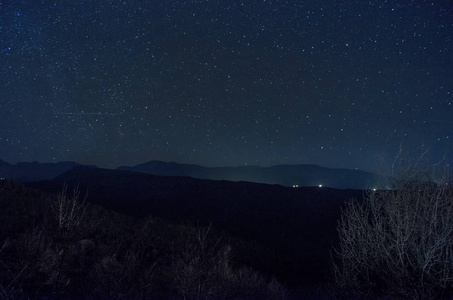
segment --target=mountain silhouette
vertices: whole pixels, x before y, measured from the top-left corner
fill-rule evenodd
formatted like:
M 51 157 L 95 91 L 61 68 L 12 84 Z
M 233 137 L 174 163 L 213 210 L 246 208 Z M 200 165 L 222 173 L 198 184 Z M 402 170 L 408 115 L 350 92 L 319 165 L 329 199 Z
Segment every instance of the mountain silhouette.
M 139 172 L 153 175 L 164 176 L 185 176 L 200 179 L 255 182 L 256 183 L 277 184 L 285 186 L 321 186 L 344 189 L 367 189 L 376 187 L 376 182 L 379 182 L 376 175 L 372 173 L 358 170 L 328 168 L 315 165 L 279 165 L 268 167 L 249 166 L 231 167 L 204 167 L 199 165 L 187 164 L 181 164 L 174 162 L 150 161 L 150 162 L 130 167 L 126 166 L 121 166 L 116 170 Z M 15 164 L 10 164 L 0 160 L 0 177 L 11 179 L 21 182 L 28 182 L 48 180 L 52 179 L 81 164 L 73 162 L 44 163 L 34 162 L 22 162 Z
M 44 163 L 34 162 L 20 162 L 16 164 L 10 164 L 1 160 L 0 161 L 0 177 L 5 178 L 12 179 L 19 182 L 27 182 L 36 181 L 49 180 L 71 169 L 76 166 L 80 166 L 80 164 L 73 162 Z
M 154 175 L 167 176 L 187 176 L 195 178 L 204 179 L 238 181 L 243 181 L 291 186 L 295 185 L 302 186 L 317 186 L 321 185 L 335 188 L 348 189 L 362 189 L 373 188 L 378 180 L 375 174 L 368 172 L 356 170 L 327 168 L 315 165 L 278 165 L 270 167 L 247 166 L 233 167 L 214 167 L 210 168 L 197 165 L 187 164 L 180 164 L 173 162 L 152 161 L 147 163 L 141 164 L 131 167 L 122 166 L 117 169 L 122 170 L 140 172 Z

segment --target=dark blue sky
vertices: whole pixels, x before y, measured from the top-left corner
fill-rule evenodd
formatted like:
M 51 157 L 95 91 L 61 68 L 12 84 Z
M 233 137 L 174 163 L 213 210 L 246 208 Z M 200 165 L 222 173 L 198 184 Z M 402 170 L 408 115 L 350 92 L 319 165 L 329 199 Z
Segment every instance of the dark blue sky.
M 381 156 L 392 158 L 401 144 L 409 152 L 422 145 L 432 148 L 433 155 L 437 157 L 445 152 L 451 159 L 453 131 L 453 3 L 449 1 L 329 1 L 325 0 L 283 1 L 260 1 L 214 0 L 180 1 L 162 0 L 36 1 L 2 0 L 0 6 L 0 159 L 10 162 L 31 161 L 49 162 L 67 160 L 107 167 L 136 164 L 151 160 L 162 160 L 211 166 L 262 165 L 311 163 L 331 167 L 356 168 L 370 170 Z

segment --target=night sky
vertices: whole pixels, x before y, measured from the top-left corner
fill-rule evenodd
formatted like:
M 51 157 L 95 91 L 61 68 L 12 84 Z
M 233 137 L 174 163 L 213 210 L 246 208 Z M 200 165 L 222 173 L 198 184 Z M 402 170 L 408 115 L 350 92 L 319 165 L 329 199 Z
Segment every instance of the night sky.
M 104 167 L 138 164 L 152 160 L 173 161 L 213 166 L 296 164 L 318 164 L 324 166 L 371 170 L 381 157 L 390 161 L 401 144 L 409 152 L 420 146 L 430 147 L 435 159 L 444 154 L 452 158 L 453 132 L 453 1 L 375 0 L 377 1 L 297 0 L 293 1 L 263 0 L 198 0 L 188 1 L 154 0 L 38 1 L 0 0 L 0 159 L 13 163 L 21 161 L 57 162 L 67 160 Z

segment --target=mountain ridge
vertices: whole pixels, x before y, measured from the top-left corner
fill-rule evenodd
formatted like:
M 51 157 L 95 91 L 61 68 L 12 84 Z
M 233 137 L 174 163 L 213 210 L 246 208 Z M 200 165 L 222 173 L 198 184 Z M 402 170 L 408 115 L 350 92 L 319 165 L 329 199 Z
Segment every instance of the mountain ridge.
M 199 165 L 185 164 L 181 164 L 173 162 L 152 161 L 134 166 L 121 166 L 116 169 L 139 172 L 155 175 L 164 176 L 186 176 L 203 179 L 257 182 L 257 183 L 278 184 L 285 186 L 327 186 L 335 188 L 366 189 L 375 187 L 378 177 L 373 173 L 364 171 L 339 168 L 330 168 L 319 166 L 314 164 L 288 165 L 284 164 L 267 167 L 251 166 L 225 167 L 204 167 Z
M 73 162 L 67 161 L 63 161 L 55 163 L 41 163 L 36 161 L 30 162 L 19 162 L 15 164 L 11 164 L 0 159 L 0 177 L 4 178 L 11 179 L 21 182 L 49 180 L 77 166 L 81 166 L 80 164 Z
M 343 189 L 365 189 L 374 188 L 377 181 L 377 176 L 370 172 L 340 168 L 328 168 L 313 164 L 302 164 L 298 165 L 282 164 L 267 167 L 253 166 L 213 167 L 206 167 L 195 164 L 183 164 L 175 162 L 167 162 L 155 160 L 132 166 L 121 166 L 111 170 L 117 170 L 137 172 L 161 176 L 184 176 L 201 179 L 236 181 L 242 181 L 271 184 L 277 184 L 285 186 L 326 186 Z M 23 162 L 13 164 L 0 160 L 0 177 L 11 179 L 21 182 L 32 182 L 50 180 L 78 166 L 87 166 L 75 162 L 65 161 L 55 163 Z

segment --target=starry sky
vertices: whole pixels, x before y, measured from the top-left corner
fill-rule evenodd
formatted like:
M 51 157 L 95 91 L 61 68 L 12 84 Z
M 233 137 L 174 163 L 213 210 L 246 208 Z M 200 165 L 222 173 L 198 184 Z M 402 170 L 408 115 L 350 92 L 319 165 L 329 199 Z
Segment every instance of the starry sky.
M 396 0 L 350 1 L 324 0 L 191 0 L 96 0 L 32 0 L 0 0 L 0 159 L 13 163 L 21 161 L 57 162 L 67 160 L 109 168 L 158 160 L 216 166 L 295 164 L 316 164 L 331 167 L 372 170 L 379 159 L 390 161 L 401 145 L 408 153 L 421 146 L 432 148 L 433 157 L 452 156 L 453 120 L 453 5 L 451 1 Z

